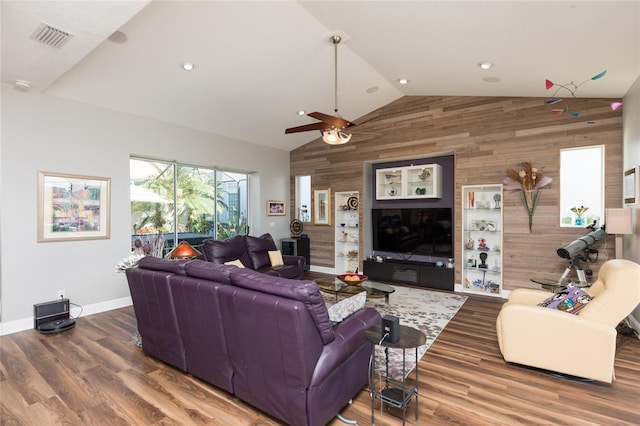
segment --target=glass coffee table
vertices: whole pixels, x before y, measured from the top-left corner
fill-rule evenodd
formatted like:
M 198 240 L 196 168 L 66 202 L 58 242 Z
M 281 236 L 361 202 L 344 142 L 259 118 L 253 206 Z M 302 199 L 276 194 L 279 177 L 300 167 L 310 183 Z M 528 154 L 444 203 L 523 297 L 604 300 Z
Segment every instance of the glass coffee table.
M 320 279 L 316 281 L 321 291 L 335 295 L 337 303 L 340 296 L 348 297 L 366 291 L 367 293 L 367 298 L 380 298 L 384 297 L 386 305 L 389 303 L 389 295 L 395 292 L 395 288 L 391 286 L 378 282 L 368 280 L 358 285 L 348 285 L 336 278 L 332 280 Z

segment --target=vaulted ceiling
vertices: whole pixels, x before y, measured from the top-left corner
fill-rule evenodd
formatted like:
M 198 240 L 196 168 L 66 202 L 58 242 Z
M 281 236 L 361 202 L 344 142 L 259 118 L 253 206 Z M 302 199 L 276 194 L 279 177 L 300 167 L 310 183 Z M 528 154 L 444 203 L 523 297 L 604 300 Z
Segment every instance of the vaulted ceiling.
M 545 78 L 560 84 L 587 82 L 575 92 L 579 97 L 622 98 L 640 74 L 640 1 L 184 1 L 2 1 L 2 83 L 14 85 L 17 79 L 25 82 L 15 90 L 28 90 L 155 119 L 289 151 L 319 137 L 319 132 L 284 135 L 284 129 L 314 122 L 309 117 L 297 115 L 297 111 L 334 113 L 334 48 L 329 39 L 335 33 L 344 39 L 338 47 L 338 104 L 340 116 L 353 121 L 405 95 L 448 95 L 549 97 L 552 91 L 545 90 Z M 57 48 L 34 39 L 33 33 L 43 23 L 72 35 Z M 195 70 L 187 72 L 180 68 L 183 62 L 194 62 Z M 477 64 L 488 60 L 494 66 L 483 71 Z M 604 78 L 588 80 L 606 69 Z M 400 77 L 410 81 L 401 86 Z

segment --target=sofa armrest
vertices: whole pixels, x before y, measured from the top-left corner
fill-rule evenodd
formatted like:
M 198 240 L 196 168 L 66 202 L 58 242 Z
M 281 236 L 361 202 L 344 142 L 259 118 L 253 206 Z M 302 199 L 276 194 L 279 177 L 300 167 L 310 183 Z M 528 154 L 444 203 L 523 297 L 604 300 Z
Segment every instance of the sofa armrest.
M 296 265 L 300 267 L 303 271 L 306 263 L 306 259 L 302 256 L 286 255 L 282 255 L 283 261 L 285 265 Z
M 522 364 L 544 369 L 607 382 L 612 382 L 616 342 L 616 329 L 608 325 L 572 314 L 552 309 L 509 302 L 502 307 L 496 322 L 498 342 L 505 361 Z
M 352 354 L 364 344 L 369 343 L 366 338 L 365 331 L 370 327 L 374 325 L 380 325 L 381 321 L 381 316 L 374 308 L 364 308 L 335 326 L 334 330 L 336 337 L 333 341 L 325 345 L 315 367 L 313 375 L 311 379 L 310 387 L 321 384 L 325 379 L 335 371 L 336 367 L 343 363 Z M 372 343 L 370 348 L 374 349 Z

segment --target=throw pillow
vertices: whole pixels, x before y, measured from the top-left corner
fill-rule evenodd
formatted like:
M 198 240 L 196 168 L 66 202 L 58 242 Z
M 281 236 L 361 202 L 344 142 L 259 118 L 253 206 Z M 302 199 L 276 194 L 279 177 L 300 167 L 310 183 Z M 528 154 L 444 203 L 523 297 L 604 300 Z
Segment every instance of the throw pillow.
M 349 298 L 343 300 L 331 306 L 328 310 L 330 320 L 335 324 L 339 323 L 361 309 L 364 308 L 366 300 L 366 290 Z
M 225 261 L 224 265 L 229 265 L 236 266 L 240 268 L 244 268 L 245 267 L 243 263 L 238 259 L 235 260 L 226 262 Z
M 565 287 L 561 288 L 557 293 L 543 301 L 538 306 L 559 310 L 574 314 L 578 312 L 593 299 L 586 292 L 572 282 Z
M 272 267 L 275 267 L 284 265 L 284 263 L 280 249 L 275 251 L 268 251 L 268 253 L 270 261 Z

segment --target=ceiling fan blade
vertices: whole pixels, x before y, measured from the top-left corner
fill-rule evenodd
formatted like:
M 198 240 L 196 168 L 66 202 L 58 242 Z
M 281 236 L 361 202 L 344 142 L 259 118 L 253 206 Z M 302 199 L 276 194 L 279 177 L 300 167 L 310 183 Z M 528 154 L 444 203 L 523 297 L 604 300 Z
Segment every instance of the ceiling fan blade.
M 285 134 L 310 131 L 318 130 L 322 131 L 331 127 L 330 125 L 324 122 L 320 122 L 289 128 L 285 129 Z
M 306 115 L 312 117 L 322 121 L 334 127 L 339 128 L 346 128 L 356 125 L 342 118 L 326 114 L 319 112 L 313 112 Z

